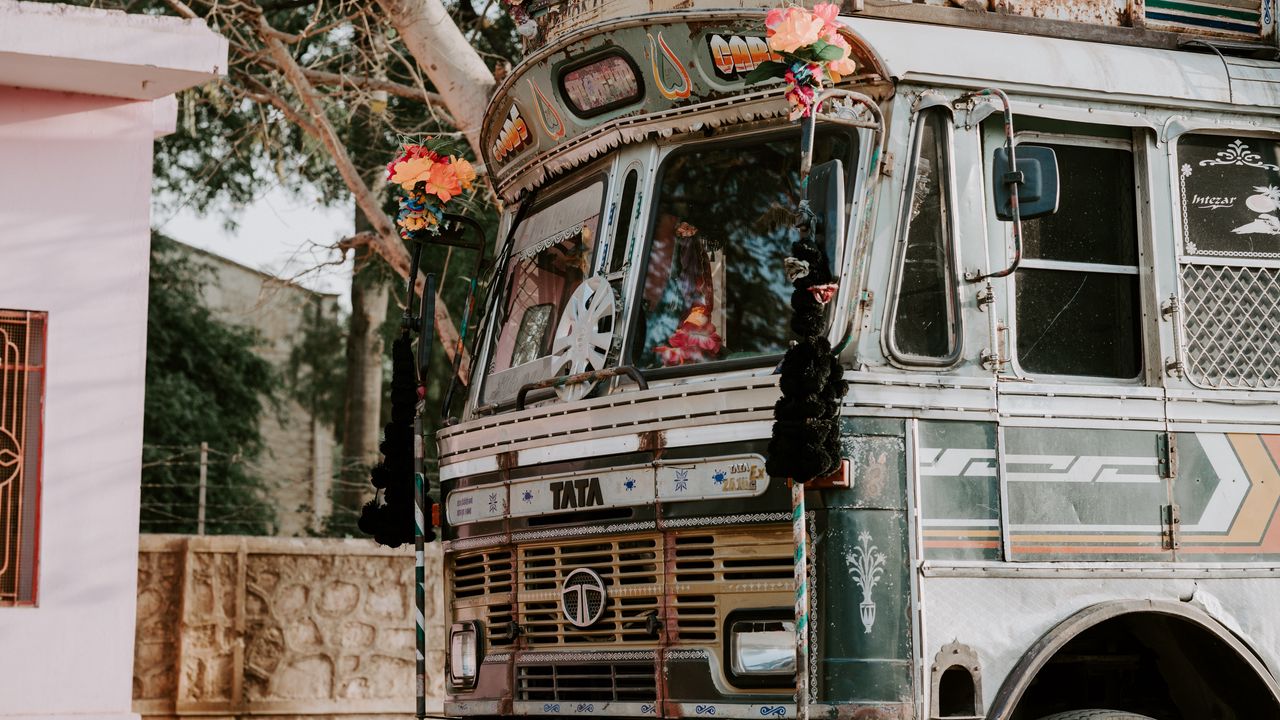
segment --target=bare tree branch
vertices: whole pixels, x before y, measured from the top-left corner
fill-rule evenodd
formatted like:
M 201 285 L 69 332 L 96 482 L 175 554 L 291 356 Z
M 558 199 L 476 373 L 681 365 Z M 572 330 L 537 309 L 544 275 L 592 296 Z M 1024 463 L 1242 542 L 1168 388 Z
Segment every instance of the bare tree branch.
M 385 260 L 401 277 L 408 277 L 410 261 L 408 253 L 394 228 L 358 171 L 324 111 L 316 92 L 303 71 L 265 20 L 260 16 L 258 22 L 266 49 L 298 96 L 310 117 L 310 130 L 327 149 L 359 208 L 376 231 L 369 240 L 369 246 Z M 458 348 L 462 356 L 459 365 L 459 378 L 469 384 L 470 364 L 469 352 L 458 341 L 458 333 L 444 302 L 437 291 L 434 324 L 448 358 L 452 363 Z M 424 280 L 421 276 L 415 279 L 418 292 L 422 291 Z
M 165 0 L 166 4 L 180 16 L 187 19 L 199 19 L 199 16 L 188 6 L 180 0 Z
M 443 99 L 439 94 L 391 81 L 361 76 L 305 69 L 303 72 L 308 80 L 321 85 L 350 86 L 367 90 L 381 90 L 390 94 L 430 104 L 443 105 Z

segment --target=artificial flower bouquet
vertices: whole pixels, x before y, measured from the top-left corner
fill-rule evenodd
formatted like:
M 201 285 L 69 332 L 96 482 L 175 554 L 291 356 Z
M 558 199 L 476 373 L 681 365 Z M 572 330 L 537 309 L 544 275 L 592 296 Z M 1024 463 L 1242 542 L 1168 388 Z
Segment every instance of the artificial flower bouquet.
M 471 163 L 464 158 L 443 154 L 444 143 L 429 139 L 423 144 L 406 144 L 400 156 L 388 164 L 388 180 L 401 186 L 407 194 L 400 199 L 397 223 L 401 237 L 409 241 L 414 233 L 426 231 L 436 233 L 444 216 L 444 206 L 453 199 L 473 190 L 477 174 Z
M 831 3 L 818 3 L 810 10 L 796 6 L 772 9 L 767 15 L 765 22 L 768 47 L 783 58 L 782 62 L 771 60 L 763 62 L 744 79 L 748 85 L 776 78 L 785 79 L 789 87 L 785 97 L 791 105 L 790 120 L 811 116 L 816 91 L 822 88 L 825 82 L 836 83 L 844 76 L 856 72 L 856 64 L 851 56 L 851 46 L 838 32 L 839 5 Z

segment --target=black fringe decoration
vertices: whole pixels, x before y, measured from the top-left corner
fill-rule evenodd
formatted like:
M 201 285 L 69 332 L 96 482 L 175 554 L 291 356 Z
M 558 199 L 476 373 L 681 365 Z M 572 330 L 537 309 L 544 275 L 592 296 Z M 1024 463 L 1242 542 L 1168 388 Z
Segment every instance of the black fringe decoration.
M 832 473 L 841 463 L 839 408 L 847 389 L 842 369 L 824 332 L 825 326 L 824 307 L 809 290 L 813 287 L 834 282 L 825 252 L 814 243 L 816 219 L 806 206 L 801 206 L 801 238 L 792 245 L 792 257 L 808 264 L 808 273 L 793 281 L 791 330 L 799 338 L 787 352 L 780 366 L 780 387 L 783 395 L 774 406 L 775 422 L 769 447 L 766 469 L 770 476 L 791 478 L 799 483 Z
M 415 539 L 414 506 L 414 424 L 418 395 L 418 388 L 410 335 L 406 332 L 397 337 L 392 346 L 391 417 L 384 430 L 384 438 L 379 447 L 384 459 L 372 469 L 370 480 L 379 493 L 362 508 L 358 526 L 363 532 L 373 536 L 377 543 L 391 547 L 413 543 Z M 425 498 L 427 520 L 424 535 L 426 541 L 434 540 L 435 534 L 430 522 L 430 498 Z

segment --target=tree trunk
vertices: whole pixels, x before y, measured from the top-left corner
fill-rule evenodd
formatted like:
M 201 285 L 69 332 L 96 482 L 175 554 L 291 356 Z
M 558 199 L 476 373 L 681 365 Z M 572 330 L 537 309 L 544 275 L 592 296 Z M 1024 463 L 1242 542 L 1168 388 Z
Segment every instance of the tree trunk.
M 380 425 L 383 388 L 383 368 L 384 346 L 380 330 L 386 319 L 389 297 L 389 282 L 377 266 L 378 260 L 367 247 L 356 250 L 356 265 L 359 270 L 353 274 L 351 299 L 352 309 L 348 330 L 346 354 L 347 372 L 342 445 L 343 457 L 338 483 L 333 494 L 333 517 L 330 525 L 337 529 L 353 531 L 360 507 L 373 490 L 368 481 L 369 468 L 379 460 L 378 446 L 382 433 Z M 357 209 L 357 229 L 368 229 L 368 223 Z
M 405 45 L 442 98 L 457 127 L 465 136 L 477 158 L 481 159 L 479 135 L 484 111 L 497 83 L 482 59 L 449 16 L 441 0 L 377 0 L 391 24 L 396 27 Z
M 381 330 L 387 318 L 391 282 L 378 257 L 367 247 L 356 250 L 352 281 L 352 313 L 349 324 L 347 344 L 347 386 L 343 450 L 344 460 L 339 493 L 335 493 L 335 509 L 339 521 L 353 530 L 363 503 L 373 490 L 369 483 L 369 468 L 378 462 L 382 414 L 384 347 Z M 353 204 L 355 233 L 374 231 L 388 222 L 374 203 L 386 186 L 376 142 L 376 121 L 368 104 L 360 103 L 353 110 L 346 145 L 355 151 L 351 160 L 355 172 L 371 197 Z M 362 52 L 379 53 L 377 39 L 358 33 L 353 42 Z M 372 216 L 365 211 L 366 206 L 378 214 Z

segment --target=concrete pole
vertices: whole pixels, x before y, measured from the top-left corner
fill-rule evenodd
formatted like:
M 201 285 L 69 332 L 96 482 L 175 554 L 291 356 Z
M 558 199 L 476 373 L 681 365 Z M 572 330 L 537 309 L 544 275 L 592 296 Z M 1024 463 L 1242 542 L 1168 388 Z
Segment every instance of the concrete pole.
M 197 535 L 205 535 L 206 506 L 208 460 L 208 445 L 207 441 L 202 441 L 200 445 L 199 466 L 198 505 L 197 530 Z

